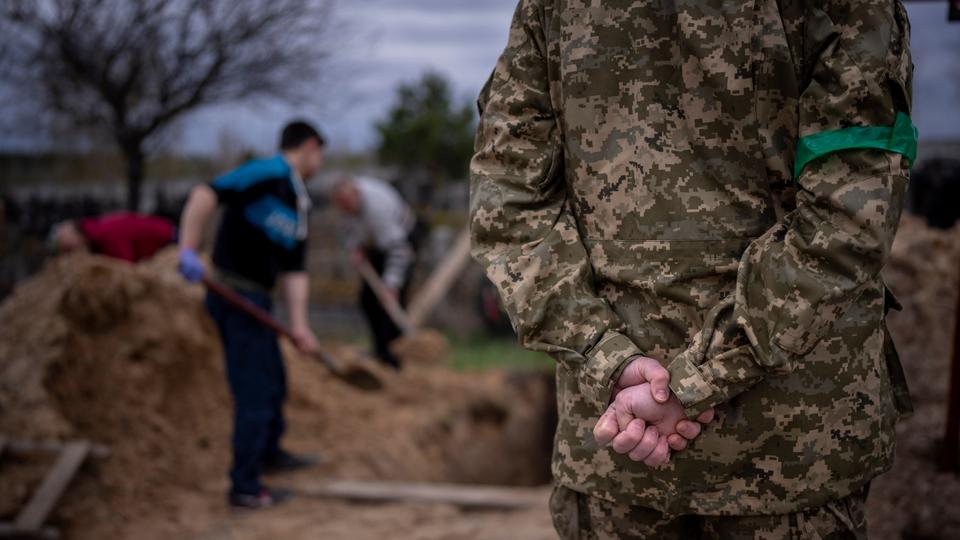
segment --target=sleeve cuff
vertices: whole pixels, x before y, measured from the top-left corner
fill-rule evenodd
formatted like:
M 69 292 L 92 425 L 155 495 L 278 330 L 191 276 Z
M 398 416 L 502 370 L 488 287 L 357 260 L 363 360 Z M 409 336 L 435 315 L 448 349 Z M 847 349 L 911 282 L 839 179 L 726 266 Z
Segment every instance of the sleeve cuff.
M 221 188 L 217 186 L 216 181 L 211 181 L 206 184 L 211 190 L 215 194 L 218 204 L 223 204 L 224 200 L 225 191 Z
M 728 400 L 754 385 L 764 378 L 765 372 L 756 362 L 752 347 L 745 345 L 726 352 L 698 365 L 695 357 L 697 352 L 695 348 L 688 349 L 676 357 L 667 367 L 670 374 L 670 388 L 682 403 L 688 418 L 695 418 L 705 411 Z
M 398 290 L 401 288 L 403 282 L 403 278 L 391 273 L 383 276 L 383 280 L 384 284 L 393 289 Z
M 597 410 L 602 411 L 609 405 L 614 385 L 630 359 L 642 353 L 627 336 L 615 331 L 607 331 L 598 342 L 585 353 L 585 361 L 580 379 L 580 387 L 582 396 L 589 402 L 595 404 Z

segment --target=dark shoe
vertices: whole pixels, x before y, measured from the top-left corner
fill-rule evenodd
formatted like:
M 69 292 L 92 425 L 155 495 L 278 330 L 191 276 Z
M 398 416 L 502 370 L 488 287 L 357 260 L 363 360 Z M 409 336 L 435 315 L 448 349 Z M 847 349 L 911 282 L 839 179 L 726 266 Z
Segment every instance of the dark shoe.
M 237 509 L 261 509 L 273 507 L 286 501 L 292 497 L 292 491 L 280 488 L 263 488 L 258 495 L 251 495 L 231 492 L 228 496 L 228 502 L 231 507 Z
M 266 474 L 273 474 L 289 472 L 309 468 L 318 464 L 319 460 L 316 456 L 310 455 L 300 455 L 281 450 L 276 456 L 264 462 L 261 473 Z

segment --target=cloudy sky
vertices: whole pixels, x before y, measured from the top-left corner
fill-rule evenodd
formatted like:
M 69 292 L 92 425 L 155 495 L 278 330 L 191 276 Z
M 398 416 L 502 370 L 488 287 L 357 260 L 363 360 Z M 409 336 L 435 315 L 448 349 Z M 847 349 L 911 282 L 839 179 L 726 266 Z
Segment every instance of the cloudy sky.
M 452 80 L 458 99 L 473 101 L 506 43 L 508 28 L 517 0 L 340 0 L 338 15 L 345 24 L 349 47 L 338 51 L 333 79 L 325 82 L 321 91 L 331 104 L 313 115 L 330 137 L 335 149 L 357 151 L 375 145 L 377 137 L 372 124 L 384 115 L 390 105 L 396 85 L 404 81 L 414 80 L 427 71 L 439 72 Z M 290 111 L 271 109 L 252 110 L 242 107 L 228 107 L 196 115 L 181 129 L 180 144 L 190 148 L 215 149 L 220 133 L 226 130 L 237 133 L 244 143 L 267 149 L 273 144 L 276 132 Z
M 318 88 L 327 99 L 326 110 L 306 111 L 329 135 L 336 150 L 359 151 L 373 146 L 378 138 L 371 124 L 388 110 L 396 83 L 417 78 L 428 69 L 442 73 L 453 81 L 458 95 L 465 100 L 474 99 L 505 44 L 507 31 L 516 0 L 340 0 L 339 17 L 346 22 L 349 35 L 343 50 L 337 51 L 338 65 L 333 76 Z M 913 50 L 916 67 L 914 118 L 924 138 L 960 138 L 960 23 L 947 23 L 945 3 L 909 2 L 908 6 L 913 25 Z M 244 105 L 219 108 L 195 114 L 182 122 L 174 137 L 178 149 L 190 152 L 215 152 L 222 133 L 228 133 L 242 144 L 264 151 L 271 150 L 277 130 L 295 111 L 259 106 Z

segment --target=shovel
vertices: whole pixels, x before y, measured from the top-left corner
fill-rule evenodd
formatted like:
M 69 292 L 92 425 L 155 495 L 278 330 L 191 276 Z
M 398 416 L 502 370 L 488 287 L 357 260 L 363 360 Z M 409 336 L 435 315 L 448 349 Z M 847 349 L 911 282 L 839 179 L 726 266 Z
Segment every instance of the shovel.
M 207 290 L 218 296 L 234 307 L 252 317 L 279 335 L 284 336 L 293 341 L 294 337 L 289 329 L 284 326 L 268 313 L 257 305 L 230 289 L 216 282 L 204 277 L 202 281 Z M 336 378 L 352 386 L 365 391 L 379 390 L 383 387 L 383 383 L 379 377 L 371 371 L 359 365 L 345 365 L 321 351 L 317 350 L 311 356 L 325 365 Z
M 372 290 L 382 306 L 388 315 L 405 336 L 409 336 L 416 331 L 416 327 L 404 309 L 394 296 L 390 293 L 386 285 L 382 280 L 376 271 L 366 259 L 361 259 L 355 263 L 356 268 L 365 282 Z

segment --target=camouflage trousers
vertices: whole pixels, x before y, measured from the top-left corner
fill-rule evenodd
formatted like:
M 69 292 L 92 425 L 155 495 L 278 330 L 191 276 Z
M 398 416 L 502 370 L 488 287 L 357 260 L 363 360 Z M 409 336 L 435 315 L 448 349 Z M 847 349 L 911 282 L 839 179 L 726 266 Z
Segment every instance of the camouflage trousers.
M 666 516 L 652 509 L 613 503 L 559 486 L 555 487 L 549 503 L 555 528 L 562 540 L 618 540 L 635 539 L 680 540 L 861 540 L 867 539 L 865 509 L 868 487 L 864 487 L 861 491 L 818 508 L 789 514 L 762 516 L 700 516 L 696 515 Z

